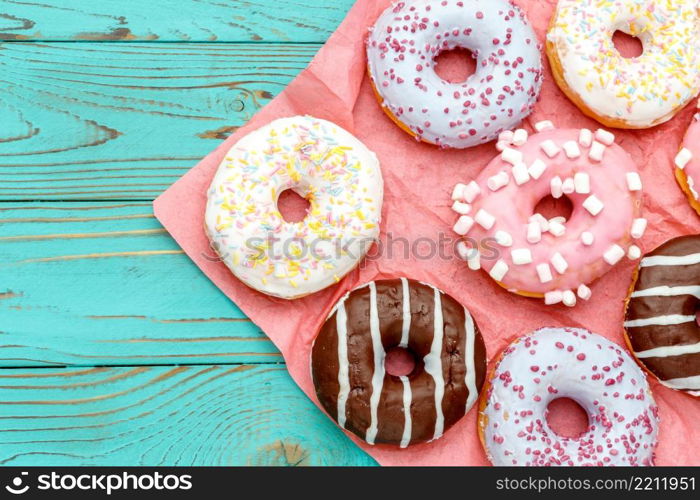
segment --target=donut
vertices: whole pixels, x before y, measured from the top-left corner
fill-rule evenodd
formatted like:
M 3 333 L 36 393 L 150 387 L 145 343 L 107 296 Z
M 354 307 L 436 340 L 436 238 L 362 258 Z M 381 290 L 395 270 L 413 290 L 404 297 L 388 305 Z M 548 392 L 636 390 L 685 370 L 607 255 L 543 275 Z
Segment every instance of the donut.
M 555 80 L 561 89 L 583 113 L 609 127 L 633 129 L 649 128 L 669 120 L 700 91 L 700 47 L 697 42 L 700 37 L 700 25 L 697 1 L 621 0 L 559 0 L 546 38 L 546 50 Z M 643 46 L 643 52 L 639 57 L 625 58 L 617 50 L 611 38 L 617 30 L 639 38 Z
M 385 11 L 371 30 L 367 43 L 368 71 L 378 99 L 387 115 L 406 132 L 424 142 L 449 148 L 467 148 L 493 140 L 504 130 L 512 129 L 530 114 L 539 96 L 543 73 L 539 44 L 525 14 L 516 6 L 505 0 L 411 0 L 399 2 Z M 440 53 L 461 47 L 471 51 L 477 62 L 476 72 L 463 83 L 451 83 L 437 76 L 435 59 Z
M 351 432 L 369 444 L 382 443 L 404 447 L 437 439 L 468 412 L 476 401 L 485 378 L 486 366 L 485 346 L 477 325 L 468 310 L 451 297 L 431 285 L 404 278 L 370 282 L 349 292 L 338 302 L 321 328 L 313 344 L 311 364 L 313 381 L 319 402 L 340 427 Z M 404 377 L 388 374 L 385 365 L 386 352 L 395 347 L 407 349 L 414 357 L 415 365 L 412 372 Z
M 214 250 L 234 275 L 249 287 L 269 295 L 285 299 L 293 299 L 319 291 L 337 282 L 357 265 L 378 237 L 383 195 L 382 175 L 376 156 L 351 134 L 333 123 L 308 116 L 296 116 L 279 119 L 244 136 L 228 152 L 218 168 L 208 191 L 205 218 L 205 229 Z M 304 220 L 300 222 L 286 222 L 277 207 L 278 196 L 286 190 L 292 190 L 309 201 L 310 206 Z
M 626 337 L 630 350 L 641 365 L 658 379 L 662 385 L 700 397 L 700 328 L 696 320 L 696 311 L 700 305 L 700 235 L 690 235 L 671 239 L 643 257 L 640 262 L 627 304 L 624 324 Z
M 546 304 L 576 305 L 578 299 L 588 300 L 591 295 L 590 284 L 626 256 L 632 259 L 640 258 L 641 250 L 632 242 L 643 234 L 647 221 L 641 217 L 642 183 L 635 164 L 629 155 L 614 142 L 614 134 L 602 129 L 593 132 L 589 130 L 555 129 L 549 120 L 535 125 L 541 131 L 531 136 L 524 129 L 502 134 L 497 146 L 503 151 L 472 182 L 456 184 L 452 194 L 453 208 L 458 217 L 453 229 L 463 239 L 457 243 L 456 249 L 472 270 L 484 269 L 500 285 L 512 292 L 530 297 L 544 297 Z M 536 210 L 539 202 L 550 196 L 556 198 L 568 197 L 573 207 L 569 220 L 559 216 L 548 219 Z
M 641 466 L 653 464 L 659 421 L 658 410 L 643 372 L 622 348 L 600 336 L 583 329 L 565 328 L 543 328 L 517 340 L 504 350 L 487 380 L 480 404 L 478 431 L 488 458 L 495 466 Z M 589 421 L 587 429 L 576 438 L 561 437 L 553 431 L 547 422 L 548 404 L 558 398 L 571 398 L 587 412 Z
M 700 181 L 700 108 L 699 112 L 695 114 L 693 120 L 686 133 L 681 148 L 674 161 L 676 178 L 681 188 L 686 194 L 691 205 L 696 212 L 700 215 L 700 196 L 697 190 L 697 186 Z

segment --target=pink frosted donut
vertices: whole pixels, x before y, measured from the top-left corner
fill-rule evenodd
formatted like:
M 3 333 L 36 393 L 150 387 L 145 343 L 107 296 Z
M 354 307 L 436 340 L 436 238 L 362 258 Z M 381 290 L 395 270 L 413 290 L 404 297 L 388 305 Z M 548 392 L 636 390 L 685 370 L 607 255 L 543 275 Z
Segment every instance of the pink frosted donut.
M 642 236 L 647 223 L 641 216 L 642 183 L 635 164 L 629 155 L 614 142 L 614 134 L 601 129 L 597 131 L 554 129 L 549 121 L 535 125 L 541 132 L 529 137 L 524 129 L 502 134 L 498 146 L 503 151 L 482 172 L 477 179 L 467 184 L 458 184 L 453 191 L 453 210 L 460 215 L 454 227 L 456 234 L 469 237 L 458 244 L 457 249 L 473 270 L 484 268 L 493 279 L 512 292 L 529 296 L 544 297 L 547 304 L 563 303 L 574 307 L 578 297 L 587 301 L 591 293 L 587 285 L 606 272 L 626 255 L 633 260 L 639 258 L 642 252 L 632 241 Z M 568 197 L 573 207 L 569 220 L 557 216 L 549 220 L 535 211 L 539 202 L 550 195 L 555 198 Z
M 700 196 L 698 192 L 700 181 L 700 111 L 694 116 L 693 121 L 687 131 L 680 151 L 675 159 L 676 177 L 681 187 L 686 194 L 692 207 L 700 214 Z
M 564 328 L 543 328 L 519 339 L 505 349 L 488 380 L 480 406 L 478 429 L 489 459 L 496 466 L 631 466 L 652 465 L 657 441 L 659 419 L 657 406 L 643 372 L 622 348 L 602 337 L 582 329 Z M 549 427 L 546 416 L 549 403 L 558 398 L 571 398 L 588 413 L 589 427 L 579 436 L 574 438 L 560 437 Z

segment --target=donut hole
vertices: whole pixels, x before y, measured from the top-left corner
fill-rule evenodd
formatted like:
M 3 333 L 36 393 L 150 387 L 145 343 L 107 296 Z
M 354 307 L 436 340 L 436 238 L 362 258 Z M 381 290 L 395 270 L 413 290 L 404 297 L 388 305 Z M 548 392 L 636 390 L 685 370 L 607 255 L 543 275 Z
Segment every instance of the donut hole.
M 555 217 L 562 217 L 568 221 L 573 211 L 573 202 L 565 195 L 557 199 L 550 195 L 548 195 L 540 200 L 535 206 L 534 213 L 538 213 L 542 215 L 547 219 L 551 219 Z
M 477 61 L 475 56 L 470 50 L 458 47 L 440 52 L 434 59 L 434 70 L 439 77 L 444 80 L 451 83 L 465 83 L 476 71 Z
M 385 369 L 388 374 L 399 377 L 402 376 L 408 376 L 413 372 L 416 366 L 416 360 L 414 354 L 409 349 L 397 346 L 390 349 L 386 352 L 385 363 Z
M 577 438 L 587 431 L 589 424 L 588 412 L 575 401 L 572 399 L 563 397 L 552 400 L 547 407 L 545 414 L 546 421 L 552 431 L 560 437 L 571 438 Z
M 284 220 L 289 223 L 294 223 L 303 221 L 307 216 L 310 206 L 310 202 L 292 189 L 287 189 L 280 194 L 277 203 L 278 210 L 281 214 Z
M 625 58 L 635 58 L 640 56 L 643 54 L 644 50 L 642 42 L 639 38 L 619 30 L 614 32 L 612 38 L 613 44 L 620 55 Z

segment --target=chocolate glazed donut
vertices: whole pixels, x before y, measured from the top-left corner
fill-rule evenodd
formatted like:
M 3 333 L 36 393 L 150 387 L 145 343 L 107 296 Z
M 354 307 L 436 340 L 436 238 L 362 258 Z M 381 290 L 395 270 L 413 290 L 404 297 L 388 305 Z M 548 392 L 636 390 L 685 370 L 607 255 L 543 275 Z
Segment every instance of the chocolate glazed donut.
M 672 239 L 645 256 L 641 261 L 627 306 L 625 326 L 627 341 L 636 359 L 664 385 L 673 389 L 684 391 L 695 396 L 700 396 L 700 328 L 696 321 L 696 312 L 700 305 L 700 234 Z
M 320 330 L 312 349 L 312 376 L 319 401 L 330 416 L 342 427 L 352 432 L 370 444 L 383 443 L 406 446 L 436 439 L 467 413 L 476 400 L 485 378 L 486 354 L 483 339 L 470 313 L 459 303 L 433 286 L 404 278 L 371 282 L 352 291 L 339 301 Z M 415 358 L 415 367 L 408 376 L 389 375 L 385 369 L 385 352 L 395 347 L 405 347 Z

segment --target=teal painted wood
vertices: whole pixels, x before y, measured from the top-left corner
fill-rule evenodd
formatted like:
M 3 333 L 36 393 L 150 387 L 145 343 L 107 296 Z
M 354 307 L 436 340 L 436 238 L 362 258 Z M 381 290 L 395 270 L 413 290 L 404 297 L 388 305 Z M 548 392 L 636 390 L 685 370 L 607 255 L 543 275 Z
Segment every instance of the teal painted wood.
M 350 441 L 336 425 L 316 408 L 290 380 L 283 366 L 240 366 L 132 367 L 85 369 L 0 370 L 0 464 L 29 466 L 48 465 L 147 465 L 151 466 L 230 465 L 374 465 L 373 461 Z
M 0 43 L 0 181 L 0 200 L 84 200 L 117 199 L 152 200 L 278 93 L 306 66 L 318 49 L 318 45 L 288 44 L 172 44 L 150 43 L 132 44 L 84 43 Z
M 306 42 L 323 42 L 341 21 L 354 0 L 178 0 L 176 4 L 170 0 L 122 0 L 118 2 L 107 0 L 76 1 L 54 0 L 31 2 L 16 0 L 3 0 L 0 4 L 0 40 L 98 40 L 219 41 L 232 42 L 255 41 Z
M 281 355 L 263 333 L 203 275 L 153 217 L 150 203 L 55 203 L 0 204 L 0 366 L 90 365 L 192 363 L 259 363 L 282 362 Z

